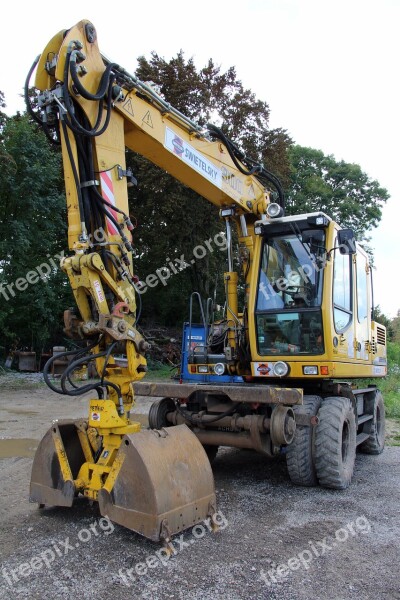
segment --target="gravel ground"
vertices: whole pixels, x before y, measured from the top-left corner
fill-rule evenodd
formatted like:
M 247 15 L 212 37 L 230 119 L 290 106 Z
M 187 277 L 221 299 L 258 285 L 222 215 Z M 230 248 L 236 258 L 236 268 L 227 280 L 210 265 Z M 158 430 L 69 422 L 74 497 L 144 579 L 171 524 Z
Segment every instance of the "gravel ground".
M 39 383 L 39 375 L 27 377 L 0 378 L 0 462 L 2 489 L 0 504 L 1 534 L 0 599 L 67 599 L 71 598 L 116 600 L 129 598 L 211 600 L 239 600 L 249 598 L 293 600 L 311 599 L 336 600 L 400 599 L 400 587 L 397 569 L 400 562 L 399 536 L 400 447 L 387 447 L 382 455 L 376 457 L 358 454 L 353 484 L 348 490 L 339 492 L 316 488 L 308 489 L 291 486 L 283 457 L 271 461 L 252 452 L 227 448 L 220 450 L 213 466 L 217 493 L 219 532 L 211 533 L 205 524 L 174 538 L 172 556 L 168 559 L 161 547 L 100 517 L 95 507 L 80 499 L 72 509 L 53 508 L 40 511 L 28 501 L 29 480 L 33 454 L 38 441 L 55 418 L 81 417 L 86 414 L 87 399 L 57 396 Z M 136 411 L 144 424 L 149 406 L 148 399 L 138 399 Z

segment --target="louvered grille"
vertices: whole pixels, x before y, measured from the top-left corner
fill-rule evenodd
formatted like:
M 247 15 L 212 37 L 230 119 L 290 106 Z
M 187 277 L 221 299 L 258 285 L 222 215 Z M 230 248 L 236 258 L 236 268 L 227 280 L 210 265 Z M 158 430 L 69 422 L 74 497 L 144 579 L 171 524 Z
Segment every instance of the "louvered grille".
M 378 326 L 377 329 L 377 340 L 378 344 L 385 345 L 386 345 L 386 330 Z

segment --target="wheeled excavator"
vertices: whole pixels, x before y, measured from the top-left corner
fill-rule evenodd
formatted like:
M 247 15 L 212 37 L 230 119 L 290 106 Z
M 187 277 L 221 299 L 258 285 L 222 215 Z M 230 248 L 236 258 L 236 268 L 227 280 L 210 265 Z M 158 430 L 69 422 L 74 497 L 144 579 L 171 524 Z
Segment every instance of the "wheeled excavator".
M 85 20 L 56 34 L 35 61 L 25 83 L 28 111 L 53 143 L 61 144 L 68 211 L 68 241 L 71 254 L 60 263 L 72 288 L 77 307 L 64 312 L 65 331 L 78 345 L 64 354 L 69 364 L 58 382 L 51 378 L 52 358 L 44 368 L 44 378 L 53 391 L 72 396 L 91 394 L 87 419 L 55 421 L 38 446 L 32 469 L 30 499 L 40 505 L 70 506 L 78 494 L 98 503 L 101 514 L 155 541 L 165 540 L 215 513 L 215 490 L 210 462 L 221 445 L 251 449 L 270 457 L 284 452 L 292 483 L 306 486 L 321 485 L 336 489 L 346 488 L 351 481 L 357 447 L 370 454 L 380 453 L 384 445 L 384 404 L 377 386 L 356 388 L 355 379 L 386 376 L 386 329 L 374 321 L 372 272 L 367 253 L 357 243 L 352 229 L 343 229 L 323 212 L 284 216 L 284 194 L 277 177 L 248 156 L 216 126 L 202 127 L 169 104 L 155 89 L 100 53 L 94 24 Z M 223 317 L 214 320 L 212 302 L 201 303 L 201 323 L 189 320 L 184 329 L 180 382 L 146 383 L 146 355 L 151 349 L 137 327 L 140 309 L 140 282 L 134 273 L 127 187 L 135 178 L 125 161 L 126 147 L 138 153 L 217 206 L 226 231 L 227 269 L 224 274 L 225 302 Z M 143 430 L 130 414 L 136 395 L 159 397 L 149 412 L 149 429 Z M 78 386 L 72 374 L 89 361 L 96 363 L 97 379 Z M 232 226 L 237 229 L 240 263 L 236 268 L 232 247 Z M 36 107 L 32 107 L 28 86 L 35 68 Z M 244 301 L 239 307 L 239 284 L 245 288 Z

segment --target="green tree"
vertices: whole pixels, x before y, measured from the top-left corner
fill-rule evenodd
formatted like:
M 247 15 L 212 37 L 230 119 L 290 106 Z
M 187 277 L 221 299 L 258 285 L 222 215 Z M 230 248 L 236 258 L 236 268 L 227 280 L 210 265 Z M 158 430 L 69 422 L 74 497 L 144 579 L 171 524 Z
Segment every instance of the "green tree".
M 322 151 L 295 145 L 289 149 L 289 157 L 292 169 L 287 194 L 287 214 L 318 211 L 323 211 L 343 226 L 353 228 L 357 235 L 359 240 L 365 239 L 366 233 L 378 225 L 382 215 L 382 207 L 389 197 L 387 190 L 381 187 L 376 180 L 372 180 L 361 169 L 359 165 L 338 161 L 331 155 L 324 155 Z
M 390 323 L 391 332 L 392 334 L 390 338 L 394 343 L 400 344 L 400 310 L 398 310 L 397 315 Z
M 20 345 L 39 349 L 44 345 L 50 345 L 61 329 L 63 309 L 71 303 L 69 286 L 63 273 L 59 270 L 57 257 L 66 247 L 66 212 L 64 186 L 61 174 L 61 155 L 52 148 L 43 134 L 26 117 L 18 114 L 4 123 L 0 145 L 1 154 L 0 189 L 0 291 L 1 295 L 0 318 L 1 345 L 7 346 L 14 340 L 19 339 Z M 30 279 L 36 283 L 26 283 L 26 277 L 29 272 L 37 273 Z M 39 278 L 38 267 L 46 263 L 48 267 L 42 267 L 43 278 Z
M 7 116 L 4 112 L 0 110 L 0 140 L 3 128 L 7 120 Z M 5 97 L 4 96 L 3 92 L 0 91 L 0 109 L 6 107 Z
M 265 164 L 267 168 L 282 177 L 288 177 L 290 172 L 287 151 L 291 141 L 285 130 L 269 130 L 269 108 L 266 102 L 260 100 L 237 79 L 236 71 L 233 67 L 224 72 L 210 59 L 205 67 L 197 70 L 192 59 L 186 60 L 182 51 L 168 62 L 153 52 L 149 61 L 143 56 L 138 59 L 139 65 L 136 74 L 143 81 L 152 82 L 169 103 L 203 127 L 210 121 L 221 127 L 225 134 L 232 138 L 247 155 Z M 136 234 L 137 248 L 136 265 L 140 278 L 154 272 L 175 258 L 184 255 L 189 263 L 193 256 L 193 249 L 216 236 L 224 227 L 218 216 L 217 208 L 142 157 L 129 152 L 129 160 L 138 179 L 139 187 L 131 193 L 131 205 L 138 222 Z M 216 247 L 214 252 L 207 252 L 206 256 L 169 280 L 167 286 L 158 285 L 157 291 L 148 291 L 144 297 L 144 315 L 172 323 L 181 322 L 187 313 L 188 297 L 193 289 L 199 292 L 205 298 L 216 293 L 222 303 L 223 287 L 216 289 L 216 280 L 222 282 L 221 274 L 226 268 L 225 254 Z

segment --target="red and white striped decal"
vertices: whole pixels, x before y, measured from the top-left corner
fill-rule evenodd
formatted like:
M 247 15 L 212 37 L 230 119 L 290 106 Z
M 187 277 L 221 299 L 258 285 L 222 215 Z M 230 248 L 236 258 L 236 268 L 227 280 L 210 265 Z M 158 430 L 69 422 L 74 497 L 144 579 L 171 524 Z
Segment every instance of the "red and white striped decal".
M 115 199 L 112 180 L 108 172 L 100 172 L 101 182 L 102 197 L 114 206 L 116 206 L 116 201 Z M 109 235 L 118 235 L 118 231 L 114 224 L 111 220 L 107 218 L 107 227 Z M 107 206 L 107 211 L 112 214 L 116 221 L 118 221 L 118 213 L 111 208 Z

